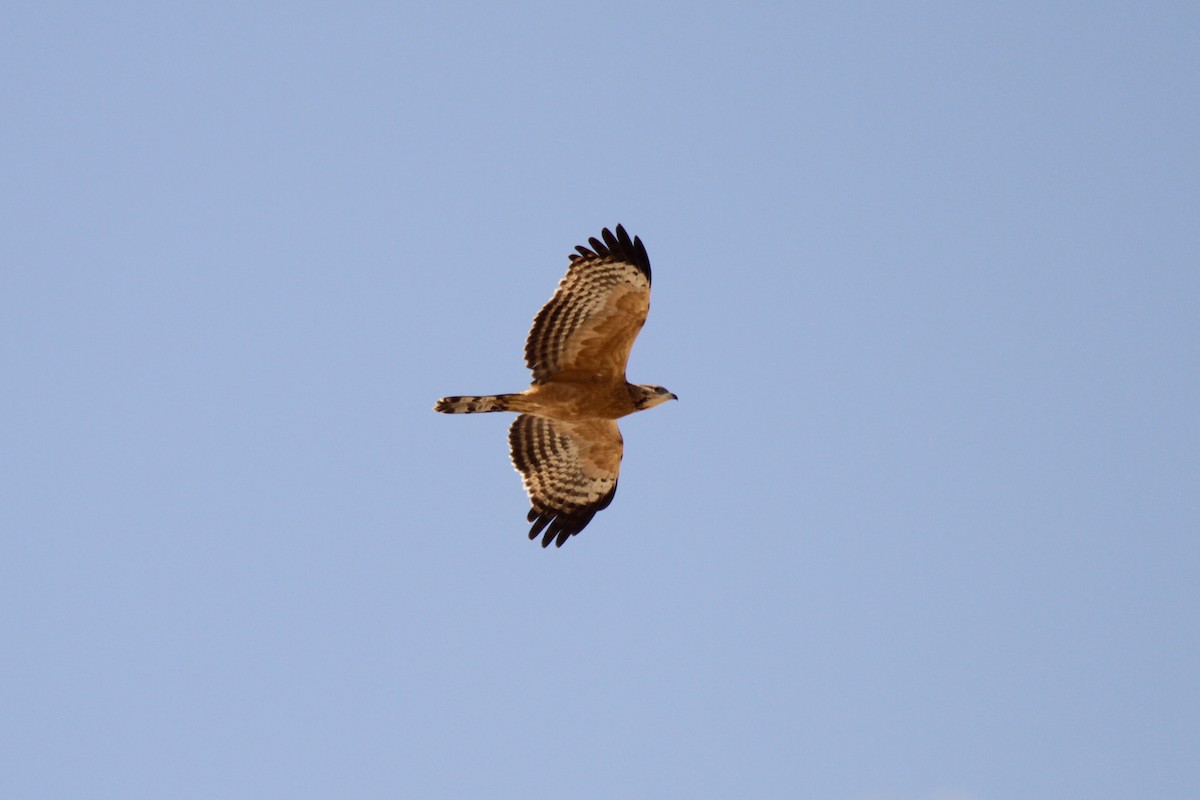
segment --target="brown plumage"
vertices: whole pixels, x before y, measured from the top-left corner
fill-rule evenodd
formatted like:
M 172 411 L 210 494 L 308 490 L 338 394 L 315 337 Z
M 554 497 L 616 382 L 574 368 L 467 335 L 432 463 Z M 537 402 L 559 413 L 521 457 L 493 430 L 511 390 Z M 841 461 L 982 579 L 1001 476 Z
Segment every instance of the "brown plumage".
M 542 534 L 542 546 L 562 545 L 569 537 L 580 532 L 596 513 L 609 505 L 615 494 L 624 444 L 615 419 L 677 398 L 663 387 L 628 383 L 624 375 L 632 345 L 648 314 L 651 277 L 650 262 L 640 238 L 631 239 L 620 224 L 614 233 L 607 229 L 570 257 L 570 266 L 553 297 L 537 315 L 525 345 L 525 359 L 534 376 L 531 388 L 516 394 L 441 398 L 434 409 L 443 413 L 520 412 L 508 433 L 514 466 L 521 473 L 532 507 L 528 516 L 531 540 Z

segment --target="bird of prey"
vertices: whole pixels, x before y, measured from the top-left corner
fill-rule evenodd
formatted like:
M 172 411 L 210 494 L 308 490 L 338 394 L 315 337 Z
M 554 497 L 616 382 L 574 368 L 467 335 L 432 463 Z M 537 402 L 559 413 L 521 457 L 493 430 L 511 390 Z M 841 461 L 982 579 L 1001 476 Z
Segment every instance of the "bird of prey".
M 678 398 L 662 386 L 629 383 L 624 374 L 633 343 L 648 314 L 652 269 L 643 243 L 618 224 L 614 232 L 604 228 L 600 239 L 590 238 L 589 247 L 577 246 L 566 274 L 551 299 L 536 316 L 525 346 L 525 360 L 534 377 L 530 389 L 519 393 L 484 396 L 458 396 L 441 398 L 433 408 L 447 414 L 511 411 L 520 413 L 508 431 L 512 462 L 521 475 L 532 506 L 528 516 L 531 541 L 542 535 L 542 548 L 553 542 L 560 547 L 568 538 L 582 531 L 598 511 L 608 507 L 615 495 L 624 442 L 615 420 Z

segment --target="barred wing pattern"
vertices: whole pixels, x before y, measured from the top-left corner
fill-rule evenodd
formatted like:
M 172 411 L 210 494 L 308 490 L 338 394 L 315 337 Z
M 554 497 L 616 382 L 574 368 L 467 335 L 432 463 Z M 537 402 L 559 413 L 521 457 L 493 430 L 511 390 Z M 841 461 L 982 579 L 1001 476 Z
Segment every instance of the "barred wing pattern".
M 625 368 L 633 343 L 648 315 L 651 278 L 649 259 L 640 238 L 631 239 L 623 227 L 618 224 L 615 234 L 606 228 L 602 232 L 602 240 L 593 237 L 589 241 L 591 249 L 577 246 L 567 273 L 552 298 L 538 314 L 526 342 L 525 356 L 535 384 L 553 380 L 597 382 L 624 380 Z
M 528 537 L 532 540 L 544 532 L 541 545 L 546 548 L 552 541 L 559 547 L 571 536 L 583 530 L 597 512 L 607 507 L 615 496 L 622 453 L 622 438 L 615 421 L 601 419 L 568 422 L 530 415 L 520 415 L 510 428 L 509 437 L 513 464 L 522 475 L 532 506 L 527 519 L 533 524 Z

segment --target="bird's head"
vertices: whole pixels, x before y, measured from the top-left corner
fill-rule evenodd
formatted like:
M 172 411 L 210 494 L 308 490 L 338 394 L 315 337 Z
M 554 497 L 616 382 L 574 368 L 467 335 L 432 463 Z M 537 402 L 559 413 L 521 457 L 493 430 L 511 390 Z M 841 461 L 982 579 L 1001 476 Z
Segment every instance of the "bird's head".
M 661 386 L 639 384 L 630 386 L 630 390 L 634 403 L 639 411 L 648 409 L 662 404 L 671 400 L 678 400 L 677 396 Z

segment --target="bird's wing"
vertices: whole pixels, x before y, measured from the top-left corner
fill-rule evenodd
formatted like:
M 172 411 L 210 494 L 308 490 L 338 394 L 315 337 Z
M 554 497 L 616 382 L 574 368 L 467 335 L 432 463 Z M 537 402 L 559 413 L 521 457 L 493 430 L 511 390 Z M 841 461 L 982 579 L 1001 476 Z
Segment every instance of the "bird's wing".
M 591 250 L 579 245 L 566 274 L 554 295 L 536 317 L 526 342 L 525 355 L 535 384 L 556 380 L 565 381 L 606 382 L 624 380 L 626 364 L 635 339 L 645 321 L 649 308 L 651 272 L 646 249 L 639 238 L 631 239 L 623 227 L 618 224 L 615 234 L 606 228 L 601 232 L 602 239 L 590 238 Z
M 544 531 L 542 546 L 546 548 L 552 541 L 559 547 L 571 536 L 583 530 L 597 512 L 607 507 L 615 496 L 623 448 L 622 437 L 615 421 L 604 419 L 567 422 L 529 415 L 520 415 L 510 428 L 509 438 L 513 463 L 521 475 L 532 506 L 527 519 L 532 525 L 529 536 L 531 541 Z

